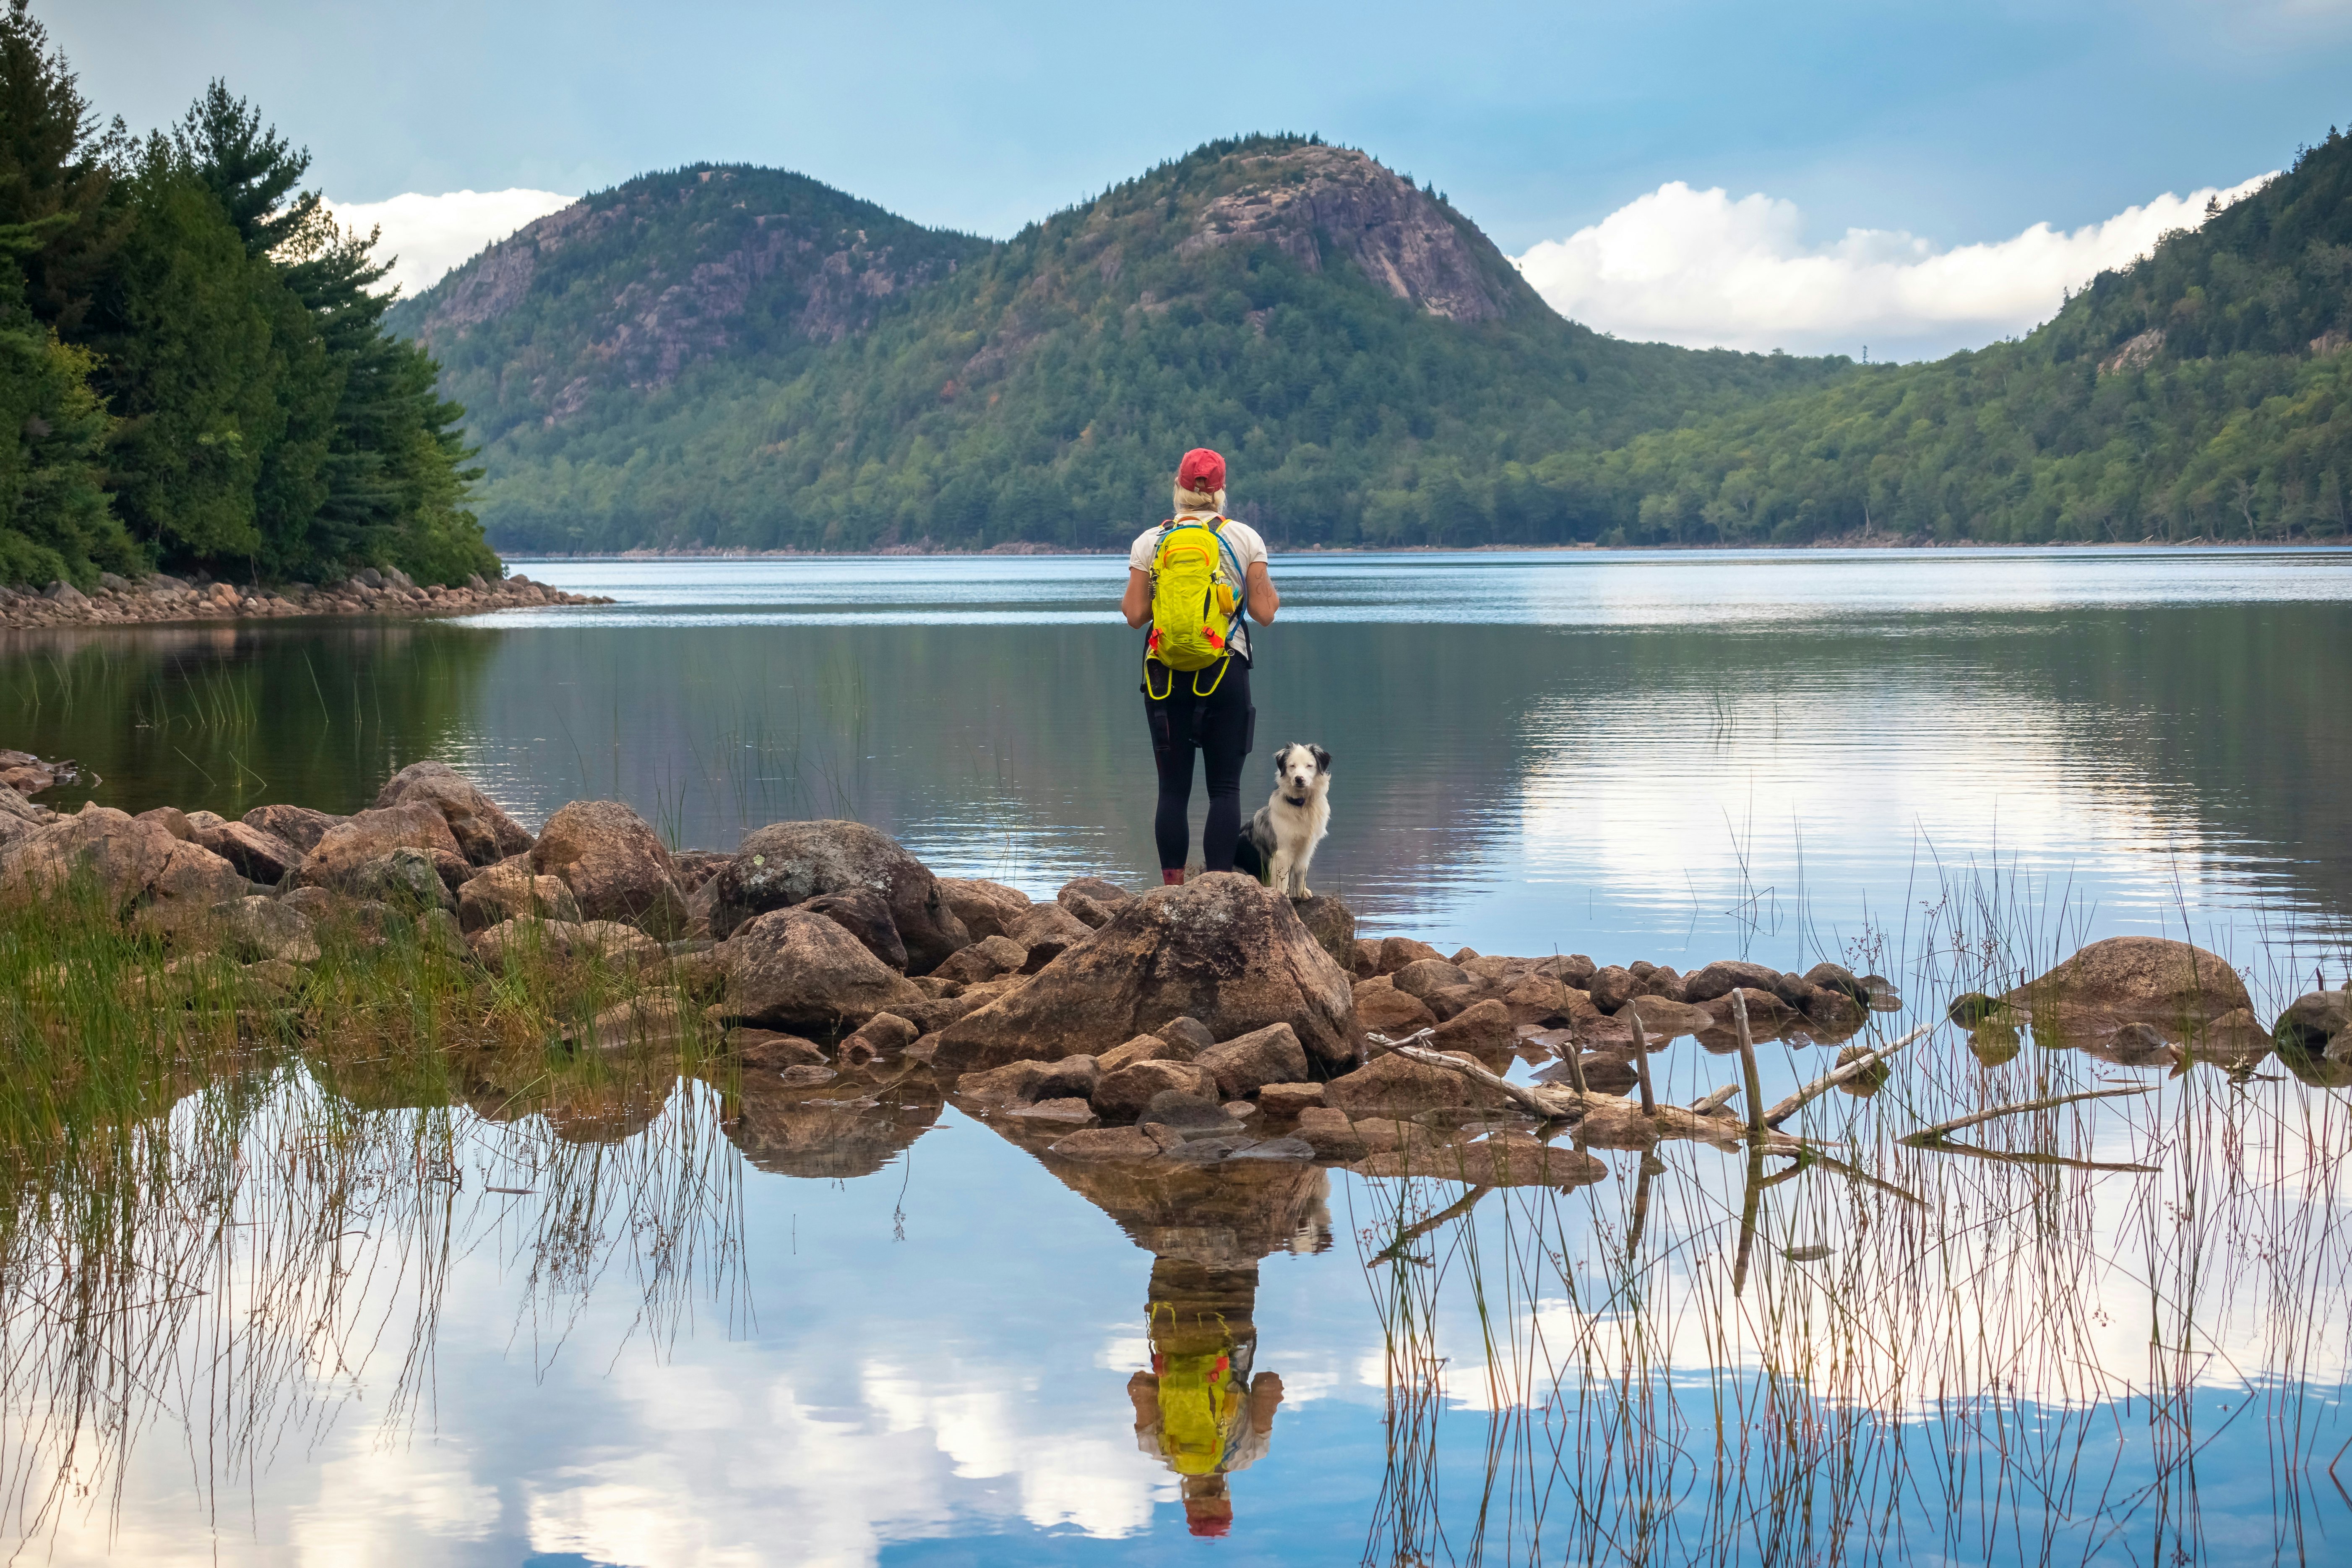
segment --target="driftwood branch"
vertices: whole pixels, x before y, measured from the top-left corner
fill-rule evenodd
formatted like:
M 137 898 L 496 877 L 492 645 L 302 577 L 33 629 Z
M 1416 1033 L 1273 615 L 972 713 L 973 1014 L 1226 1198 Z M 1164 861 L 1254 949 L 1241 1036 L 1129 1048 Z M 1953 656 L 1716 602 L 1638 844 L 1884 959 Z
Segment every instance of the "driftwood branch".
M 1623 1104 L 1614 1097 L 1575 1093 L 1552 1086 L 1532 1087 L 1513 1083 L 1474 1061 L 1406 1042 L 1395 1042 L 1390 1048 L 1417 1063 L 1457 1072 L 1489 1088 L 1541 1120 L 1576 1120 L 1602 1104 Z M 1736 1141 L 1743 1135 L 1738 1125 L 1673 1104 L 1663 1104 L 1647 1117 L 1659 1135 L 1717 1142 Z M 1767 1146 L 1790 1153 L 1805 1145 L 1790 1134 L 1767 1134 Z
M 1821 1077 L 1777 1103 L 1762 1116 L 1763 1125 L 1776 1129 L 1806 1104 L 1843 1084 L 1862 1076 L 1905 1047 L 1929 1034 L 1936 1026 L 1929 1023 Z
M 1727 1083 L 1701 1099 L 1693 1102 L 1690 1108 L 1696 1114 L 1707 1115 L 1726 1104 L 1739 1093 L 1739 1085 Z
M 2143 1085 L 2111 1088 L 2054 1096 L 2002 1106 L 1938 1123 L 1904 1137 L 1900 1142 L 1914 1146 L 1928 1146 L 1952 1132 L 2009 1116 L 2055 1108 L 2081 1101 L 2140 1095 L 2153 1091 L 2154 1086 Z

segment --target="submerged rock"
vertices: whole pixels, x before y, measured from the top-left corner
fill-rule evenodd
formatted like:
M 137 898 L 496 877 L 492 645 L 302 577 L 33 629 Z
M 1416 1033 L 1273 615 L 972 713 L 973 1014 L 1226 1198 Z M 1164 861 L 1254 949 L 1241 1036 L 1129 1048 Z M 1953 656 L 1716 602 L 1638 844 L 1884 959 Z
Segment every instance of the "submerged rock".
M 631 808 L 619 802 L 593 801 L 568 803 L 549 819 L 529 855 L 534 872 L 556 877 L 569 888 L 586 919 L 621 921 L 666 939 L 684 933 L 688 920 L 685 896 L 676 883 L 670 854 L 652 828 Z
M 1309 1056 L 1328 1064 L 1352 1060 L 1353 1005 L 1347 976 L 1300 924 L 1286 899 L 1238 874 L 1211 873 L 1181 886 L 1163 887 L 1121 905 L 1108 924 L 1045 966 L 1022 988 L 966 1016 L 943 1031 L 938 1064 L 944 1070 L 962 1070 L 1023 1057 L 1086 1054 L 1187 1016 L 1201 1020 L 1213 1035 L 1232 1038 L 1276 1023 L 1288 1024 Z
M 757 915 L 800 905 L 821 896 L 865 888 L 881 895 L 906 953 L 908 972 L 926 974 L 971 941 L 970 933 L 950 908 L 934 875 L 893 839 L 859 823 L 840 820 L 777 823 L 748 834 L 726 868 L 716 877 L 710 934 L 723 939 Z

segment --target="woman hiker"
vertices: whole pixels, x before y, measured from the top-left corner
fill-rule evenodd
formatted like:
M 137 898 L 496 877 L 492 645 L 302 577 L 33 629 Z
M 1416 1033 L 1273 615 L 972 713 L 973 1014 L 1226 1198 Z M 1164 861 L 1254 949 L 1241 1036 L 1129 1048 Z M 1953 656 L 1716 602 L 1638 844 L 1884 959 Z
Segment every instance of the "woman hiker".
M 1137 536 L 1121 609 L 1130 628 L 1150 627 L 1143 661 L 1143 691 L 1160 784 L 1154 831 L 1165 883 L 1183 882 L 1194 751 L 1205 755 L 1208 803 L 1202 857 L 1208 871 L 1234 871 L 1241 826 L 1240 779 L 1254 737 L 1255 710 L 1250 697 L 1251 644 L 1247 621 L 1269 624 L 1279 607 L 1263 540 L 1254 528 L 1223 517 L 1226 463 L 1213 449 L 1197 448 L 1185 453 L 1176 477 L 1172 519 Z M 1245 871 L 1260 875 L 1253 848 L 1244 851 Z

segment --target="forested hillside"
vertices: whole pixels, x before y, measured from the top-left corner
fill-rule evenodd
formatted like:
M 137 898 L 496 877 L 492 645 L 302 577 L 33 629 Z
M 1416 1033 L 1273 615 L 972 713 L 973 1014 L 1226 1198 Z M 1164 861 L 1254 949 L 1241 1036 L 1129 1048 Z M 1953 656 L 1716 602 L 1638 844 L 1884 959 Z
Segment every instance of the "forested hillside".
M 1234 509 L 1286 542 L 1469 542 L 1572 537 L 1581 520 L 1535 479 L 1541 461 L 1851 374 L 1849 363 L 1623 343 L 1559 319 L 1477 229 L 1443 200 L 1361 155 L 1303 137 L 1262 137 L 1206 147 L 996 245 L 924 230 L 799 177 L 745 168 L 697 168 L 639 179 L 533 225 L 420 296 L 395 318 L 449 366 L 444 387 L 473 409 L 489 477 L 477 502 L 494 540 L 512 549 L 608 550 L 637 545 L 858 548 L 921 542 L 967 548 L 1020 540 L 1101 547 L 1164 511 L 1170 469 L 1186 447 L 1214 444 L 1234 461 Z
M 1832 385 L 1639 437 L 1612 452 L 1563 452 L 1538 466 L 1538 481 L 1581 518 L 1584 536 L 1642 542 L 1790 542 L 1867 532 L 1926 539 L 2008 542 L 2342 538 L 2352 522 L 2352 139 L 2333 131 L 2284 175 L 2123 271 L 2103 273 L 2030 336 L 1928 363 L 1861 370 Z
M 420 580 L 447 582 L 499 569 L 465 501 L 468 455 L 423 352 L 385 331 L 370 237 L 340 231 L 301 182 L 309 157 L 264 124 L 257 110 L 216 82 L 175 126 L 141 140 L 100 121 L 24 0 L 14 0 L 0 22 L 0 582 L 90 585 L 102 570 L 135 575 L 159 565 L 274 581 L 334 577 L 367 564 L 400 566 Z

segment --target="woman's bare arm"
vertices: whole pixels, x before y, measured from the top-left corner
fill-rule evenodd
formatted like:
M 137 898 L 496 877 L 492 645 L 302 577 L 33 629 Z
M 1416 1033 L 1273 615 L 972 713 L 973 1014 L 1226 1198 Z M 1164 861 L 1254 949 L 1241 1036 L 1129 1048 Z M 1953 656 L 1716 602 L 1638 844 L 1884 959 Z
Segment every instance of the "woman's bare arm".
M 1151 610 L 1151 577 L 1148 572 L 1131 568 L 1121 605 L 1122 613 L 1129 628 L 1140 628 L 1150 620 Z
M 1246 600 L 1250 616 L 1260 624 L 1271 624 L 1279 607 L 1280 598 L 1264 562 L 1253 562 L 1246 571 Z M 1135 625 L 1140 625 L 1140 621 L 1130 621 Z

